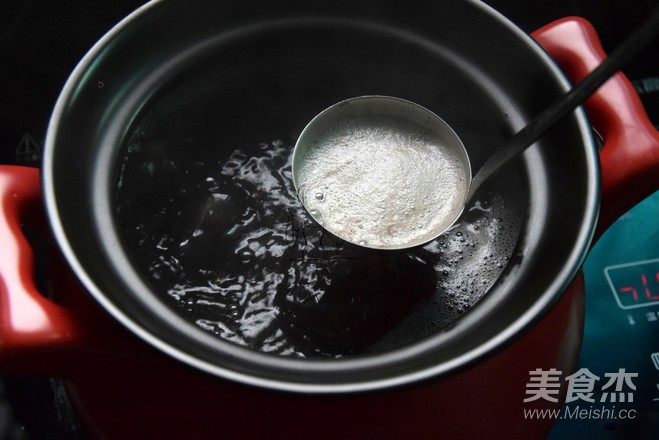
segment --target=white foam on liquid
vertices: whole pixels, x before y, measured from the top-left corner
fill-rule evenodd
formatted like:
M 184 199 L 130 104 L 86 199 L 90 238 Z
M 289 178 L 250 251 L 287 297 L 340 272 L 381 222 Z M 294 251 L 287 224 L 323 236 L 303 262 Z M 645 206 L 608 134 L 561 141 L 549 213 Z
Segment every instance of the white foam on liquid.
M 421 126 L 401 119 L 364 117 L 346 119 L 339 122 L 313 144 L 298 171 L 298 188 L 303 202 L 308 210 L 327 230 L 350 242 L 376 248 L 402 248 L 425 243 L 447 228 L 455 221 L 456 213 L 461 212 L 467 189 L 467 173 L 456 153 L 440 138 Z

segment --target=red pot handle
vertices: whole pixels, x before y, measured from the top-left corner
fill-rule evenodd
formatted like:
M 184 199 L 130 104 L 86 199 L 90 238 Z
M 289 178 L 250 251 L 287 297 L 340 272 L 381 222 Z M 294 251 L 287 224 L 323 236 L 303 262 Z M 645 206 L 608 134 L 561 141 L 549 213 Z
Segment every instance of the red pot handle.
M 37 169 L 13 166 L 0 166 L 0 368 L 1 372 L 10 373 L 40 372 L 46 362 L 49 370 L 58 370 L 58 364 L 62 364 L 63 347 L 71 347 L 82 344 L 83 339 L 78 322 L 71 312 L 46 298 L 38 290 L 35 282 L 34 269 L 34 253 L 30 244 L 23 233 L 22 227 L 26 220 L 30 223 L 38 222 L 33 217 L 41 217 L 37 211 L 41 206 L 41 199 L 39 173 Z
M 50 239 L 50 232 L 45 220 L 41 195 L 39 171 L 34 168 L 0 165 L 0 373 L 27 375 L 42 375 L 69 378 L 93 377 L 96 372 L 109 368 L 131 368 L 136 363 L 150 362 L 152 350 L 146 350 L 144 344 L 117 324 L 87 295 L 69 270 L 54 244 L 47 249 L 53 254 L 48 260 L 50 267 L 48 279 L 51 289 L 57 293 L 57 303 L 46 297 L 37 286 L 35 272 L 35 253 L 24 232 L 26 226 L 37 231 L 43 237 Z
M 603 137 L 604 144 L 600 154 L 602 177 L 602 187 L 601 210 L 596 232 L 596 239 L 619 217 L 659 188 L 659 134 L 649 119 L 641 101 L 633 86 L 623 73 L 618 72 L 583 104 L 594 129 Z M 588 21 L 577 17 L 569 17 L 551 23 L 532 33 L 532 37 L 550 54 L 571 81 L 577 82 L 601 63 L 606 56 L 595 30 Z

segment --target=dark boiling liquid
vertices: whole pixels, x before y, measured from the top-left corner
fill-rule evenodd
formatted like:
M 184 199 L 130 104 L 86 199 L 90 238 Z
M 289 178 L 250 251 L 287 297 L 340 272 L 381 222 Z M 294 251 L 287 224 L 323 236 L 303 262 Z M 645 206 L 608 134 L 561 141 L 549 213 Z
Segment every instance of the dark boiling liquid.
M 503 272 L 513 252 L 519 232 L 519 210 L 499 198 L 478 201 L 467 207 L 460 222 L 449 232 L 429 244 L 405 252 L 369 251 L 344 243 L 319 228 L 301 206 L 292 183 L 290 162 L 293 145 L 280 141 L 235 150 L 229 156 L 199 159 L 193 150 L 177 144 L 186 140 L 152 139 L 138 130 L 131 139 L 117 179 L 116 215 L 128 252 L 154 290 L 162 293 L 162 298 L 191 322 L 222 339 L 263 352 L 302 357 L 338 357 L 386 351 L 425 338 L 444 329 L 477 303 Z

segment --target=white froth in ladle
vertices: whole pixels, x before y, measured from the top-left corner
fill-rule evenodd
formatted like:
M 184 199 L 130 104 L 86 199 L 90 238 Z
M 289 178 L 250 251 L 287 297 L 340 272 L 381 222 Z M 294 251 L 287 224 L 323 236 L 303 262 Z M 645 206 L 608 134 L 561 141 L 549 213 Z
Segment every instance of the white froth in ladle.
M 415 123 L 401 118 L 378 115 L 338 120 L 309 150 L 299 171 L 298 189 L 304 205 L 313 217 L 326 229 L 349 242 L 373 248 L 402 248 L 424 243 L 436 236 L 455 221 L 455 211 L 460 211 L 466 195 L 468 177 L 462 162 L 437 134 Z

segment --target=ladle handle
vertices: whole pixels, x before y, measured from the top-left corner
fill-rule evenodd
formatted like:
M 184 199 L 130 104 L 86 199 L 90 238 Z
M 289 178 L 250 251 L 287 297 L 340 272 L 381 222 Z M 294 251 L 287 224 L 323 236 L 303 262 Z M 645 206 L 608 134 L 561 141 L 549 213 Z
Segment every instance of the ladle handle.
M 632 84 L 622 72 L 618 72 L 589 98 L 584 104 L 589 120 L 604 142 L 600 155 L 600 165 L 602 173 L 602 190 L 600 214 L 595 235 L 596 239 L 618 218 L 642 200 L 659 189 L 659 134 L 647 114 L 641 100 Z M 550 54 L 571 81 L 578 81 L 596 68 L 606 58 L 606 54 L 592 25 L 586 20 L 575 17 L 568 17 L 549 24 L 532 33 L 532 37 Z
M 659 8 L 656 8 L 648 19 L 613 51 L 610 56 L 602 58 L 600 64 L 586 76 L 578 78 L 579 82 L 569 91 L 536 117 L 493 154 L 475 175 L 472 181 L 467 199 L 470 200 L 482 184 L 512 159 L 521 153 L 530 146 L 551 127 L 565 117 L 590 96 L 624 65 L 642 51 L 659 33 Z

